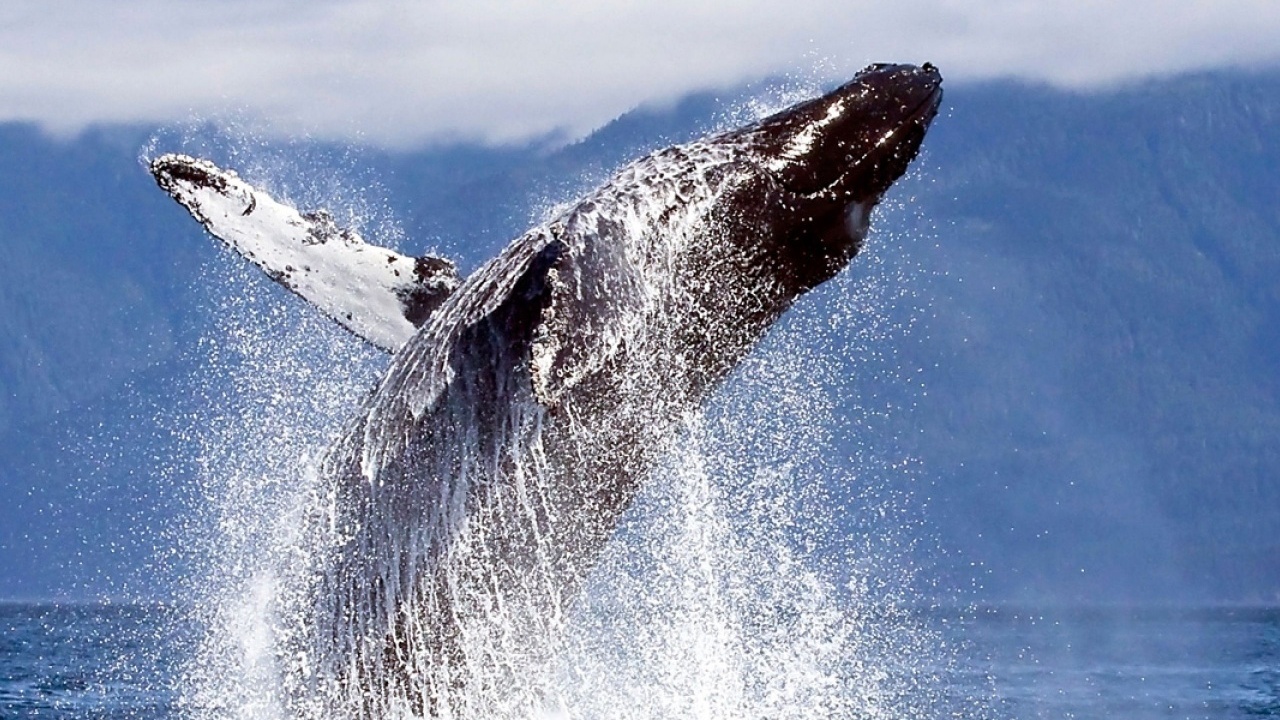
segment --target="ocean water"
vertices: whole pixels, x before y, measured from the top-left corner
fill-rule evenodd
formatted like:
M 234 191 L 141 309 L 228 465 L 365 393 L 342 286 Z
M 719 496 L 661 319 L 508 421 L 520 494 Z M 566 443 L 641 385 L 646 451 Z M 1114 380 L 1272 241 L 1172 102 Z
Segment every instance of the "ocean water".
M 944 640 L 961 648 L 959 661 L 938 674 L 936 717 L 1093 719 L 1200 718 L 1217 720 L 1280 717 L 1280 609 L 1000 609 L 922 612 L 922 622 L 939 631 Z M 180 608 L 151 605 L 98 605 L 0 604 L 0 718 L 114 719 L 165 720 L 203 714 L 190 705 L 179 678 L 179 667 L 194 651 L 202 629 Z
M 192 651 L 189 642 L 200 634 L 183 611 L 159 605 L 57 604 L 0 603 L 0 718 L 180 718 L 181 688 L 175 684 L 181 659 Z
M 1016 610 L 1009 609 L 982 611 L 960 625 L 979 654 L 968 666 L 975 671 L 987 670 L 992 682 L 995 718 L 1198 718 L 1211 719 L 1280 717 L 1280 608 L 1180 609 L 1159 608 L 1093 609 Z

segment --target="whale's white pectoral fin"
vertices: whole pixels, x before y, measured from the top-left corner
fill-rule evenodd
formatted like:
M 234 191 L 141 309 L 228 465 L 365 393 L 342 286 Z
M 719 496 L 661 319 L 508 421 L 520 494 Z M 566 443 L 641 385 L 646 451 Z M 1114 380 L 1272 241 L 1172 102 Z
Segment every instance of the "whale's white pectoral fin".
M 328 211 L 300 212 L 242 181 L 233 171 L 224 170 L 207 161 L 179 154 L 166 154 L 154 160 L 149 167 L 160 186 L 189 211 L 214 236 L 355 335 L 390 353 L 399 350 L 433 311 L 459 286 L 456 267 L 446 259 L 432 257 L 413 258 L 363 241 L 355 231 L 338 226 Z

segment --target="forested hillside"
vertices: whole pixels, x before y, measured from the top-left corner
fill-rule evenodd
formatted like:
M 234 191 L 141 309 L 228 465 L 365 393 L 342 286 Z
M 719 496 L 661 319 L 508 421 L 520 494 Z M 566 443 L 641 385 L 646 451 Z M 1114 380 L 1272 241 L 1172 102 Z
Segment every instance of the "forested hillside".
M 900 225 L 888 246 L 909 257 L 912 302 L 895 312 L 915 316 L 915 328 L 898 347 L 896 362 L 913 369 L 913 386 L 884 390 L 906 409 L 893 417 L 900 450 L 916 458 L 928 529 L 950 553 L 936 562 L 949 583 L 974 574 L 985 599 L 1078 602 L 1258 602 L 1280 598 L 1280 260 L 1280 75 L 1204 74 L 1085 95 L 1012 84 L 950 87 L 920 166 L 891 199 L 912 209 L 884 216 Z M 119 577 L 139 573 L 166 538 L 155 532 L 187 502 L 173 472 L 162 479 L 147 471 L 175 442 L 155 418 L 200 364 L 191 349 L 213 319 L 197 276 L 220 255 L 178 208 L 156 190 L 137 159 L 152 129 L 107 128 L 72 139 L 51 139 L 24 125 L 0 126 L 0 486 L 11 501 L 0 510 L 0 570 L 9 597 L 90 596 L 113 592 Z M 696 95 L 670 109 L 633 112 L 570 147 L 444 147 L 403 154 L 308 145 L 304 166 L 378 180 L 372 190 L 403 233 L 387 235 L 411 252 L 437 247 L 473 267 L 555 202 L 567 200 L 630 156 L 711 128 L 739 94 Z

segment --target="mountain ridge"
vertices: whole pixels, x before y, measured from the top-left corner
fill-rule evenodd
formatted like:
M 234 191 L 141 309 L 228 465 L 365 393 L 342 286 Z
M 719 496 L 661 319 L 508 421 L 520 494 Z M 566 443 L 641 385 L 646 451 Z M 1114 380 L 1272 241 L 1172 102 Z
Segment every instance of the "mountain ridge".
M 926 396 L 904 387 L 882 389 L 903 411 L 895 419 L 904 449 L 925 465 L 930 530 L 963 561 L 944 571 L 963 585 L 966 562 L 982 565 L 980 597 L 1033 602 L 1051 598 L 1134 601 L 1175 595 L 1190 601 L 1280 601 L 1280 548 L 1272 539 L 1280 517 L 1280 282 L 1280 71 L 1198 74 L 1085 94 L 1006 82 L 948 88 L 948 105 L 927 141 L 923 165 L 892 196 L 914 209 L 890 215 L 909 261 L 922 268 L 906 280 L 927 310 L 895 309 L 918 329 L 897 348 L 897 363 L 919 369 Z M 136 156 L 165 130 L 108 127 L 68 140 L 50 140 L 28 125 L 0 125 L 0 381 L 0 452 L 8 462 L 0 487 L 25 500 L 3 514 L 1 571 L 17 596 L 109 593 L 114 580 L 163 550 L 154 536 L 109 554 L 102 539 L 128 536 L 133 523 L 164 524 L 184 501 L 180 487 L 151 488 L 142 468 L 17 463 L 28 447 L 56 453 L 54 438 L 84 436 L 79 418 L 101 424 L 134 402 L 138 413 L 200 364 L 189 349 L 217 312 L 197 289 L 202 266 L 227 259 L 151 184 Z M 386 204 L 410 253 L 435 246 L 472 268 L 550 207 L 645 149 L 704 132 L 766 83 L 748 91 L 699 94 L 667 108 L 632 112 L 566 147 L 440 148 L 404 153 L 334 147 L 309 148 L 320 170 L 360 158 L 355 178 L 377 177 Z M 95 472 L 116 499 L 138 490 L 157 495 L 153 509 L 115 518 L 81 488 Z M 83 581 L 42 571 L 71 550 L 86 553 L 76 566 L 97 578 Z M 125 459 L 173 452 L 158 435 L 117 453 Z M 64 543 L 65 525 L 78 525 L 79 547 Z

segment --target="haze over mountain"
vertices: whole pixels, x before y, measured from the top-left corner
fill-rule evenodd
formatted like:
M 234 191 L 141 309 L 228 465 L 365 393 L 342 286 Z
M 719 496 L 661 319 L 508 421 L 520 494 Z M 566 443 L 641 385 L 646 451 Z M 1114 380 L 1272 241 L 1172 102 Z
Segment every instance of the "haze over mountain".
M 857 382 L 860 390 L 896 409 L 883 429 L 892 452 L 915 459 L 919 470 L 900 480 L 920 500 L 924 528 L 947 553 L 924 554 L 941 587 L 977 585 L 982 600 L 1042 602 L 1256 602 L 1280 599 L 1280 285 L 1280 73 L 1216 73 L 1145 83 L 1107 92 L 1073 93 L 1012 83 L 951 86 L 917 171 L 896 188 L 881 218 L 880 254 L 897 257 L 908 299 L 884 311 L 915 329 L 899 338 L 885 366 L 900 383 Z M 112 126 L 60 141 L 14 124 L 0 126 L 0 253 L 0 488 L 10 501 L 0 508 L 0 596 L 15 598 L 164 593 L 180 539 L 171 521 L 192 501 L 170 419 L 202 411 L 186 384 L 202 368 L 199 341 L 215 318 L 199 273 L 226 258 L 154 184 L 136 159 L 154 130 Z M 239 153 L 210 144 L 214 154 L 304 205 L 342 192 L 296 186 L 269 169 L 274 162 L 331 173 L 353 187 L 375 182 L 365 233 L 417 253 L 435 245 L 470 269 L 528 226 L 551 201 L 566 201 L 642 151 L 697 136 L 731 111 L 740 93 L 693 95 L 667 109 L 631 112 L 567 148 L 459 146 L 404 153 L 301 144 Z M 841 302 L 829 288 L 806 301 L 814 308 Z M 182 133 L 163 130 L 157 148 L 168 151 Z M 402 237 L 379 222 L 396 218 Z

